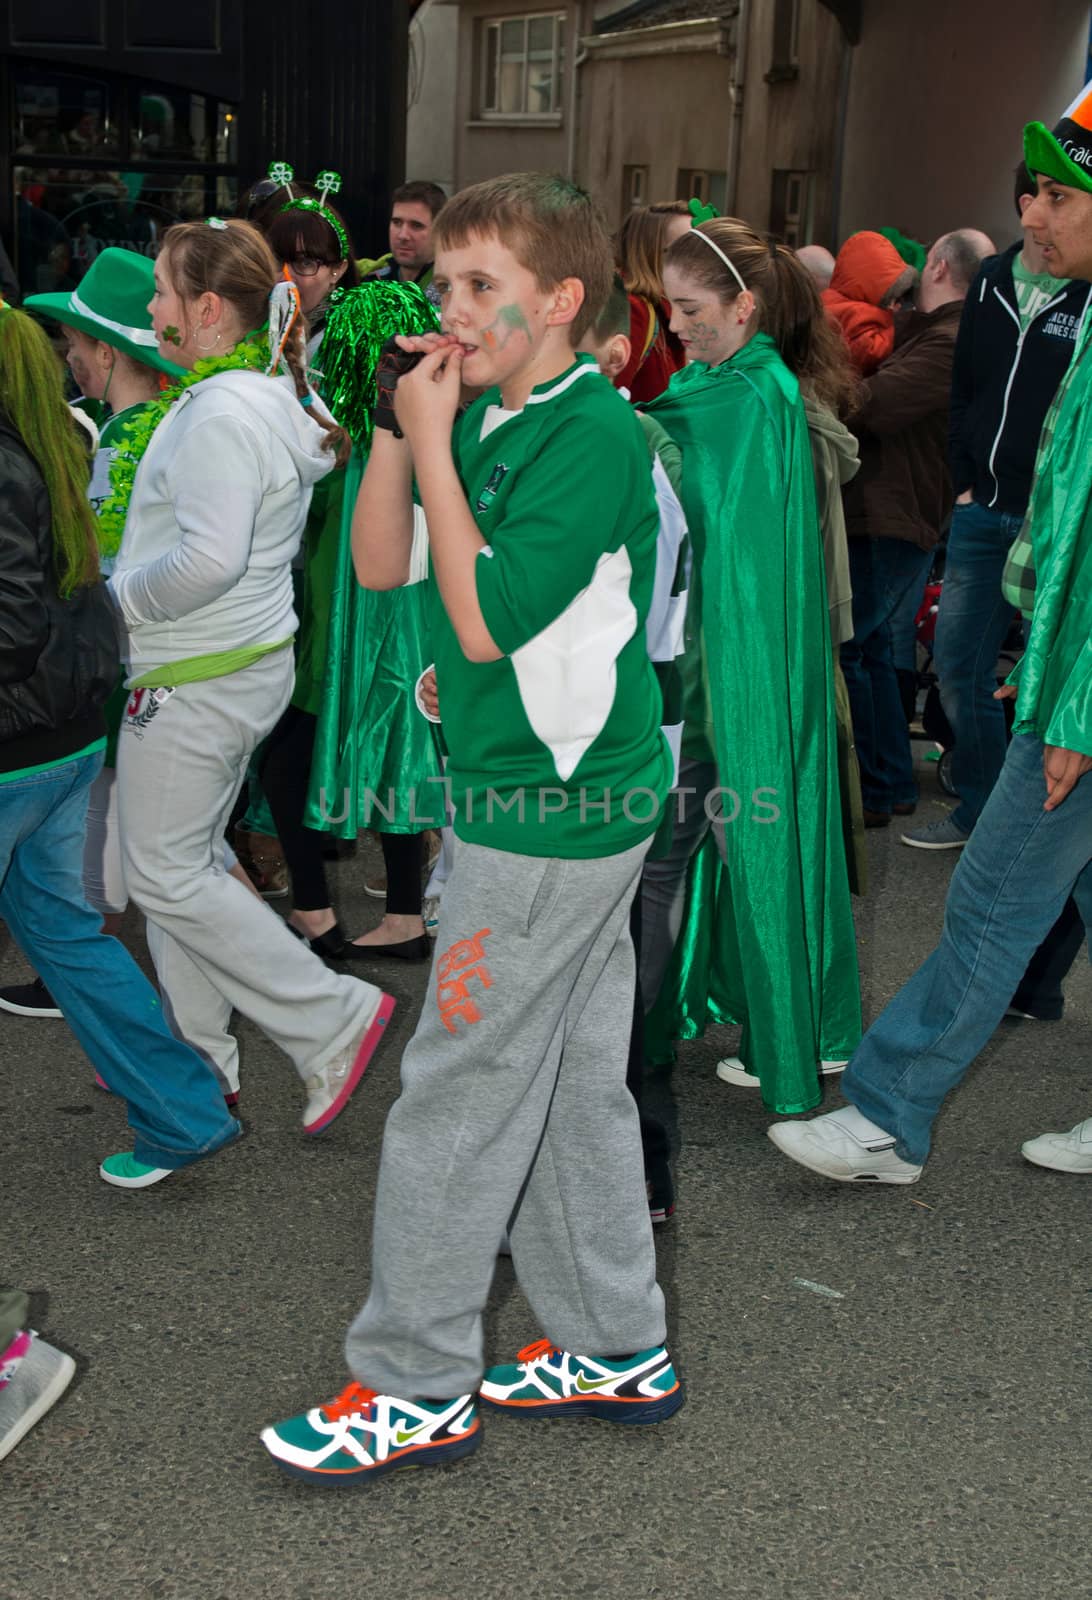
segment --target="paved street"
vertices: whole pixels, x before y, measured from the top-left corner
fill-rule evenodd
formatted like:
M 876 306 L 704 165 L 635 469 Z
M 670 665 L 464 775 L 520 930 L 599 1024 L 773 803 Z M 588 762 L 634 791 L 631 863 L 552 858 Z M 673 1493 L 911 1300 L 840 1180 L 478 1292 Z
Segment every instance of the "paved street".
M 1021 1139 L 1092 1114 L 1092 979 L 1084 962 L 1069 979 L 1067 1016 L 1059 1025 L 1005 1024 L 941 1120 L 935 1156 L 916 1188 L 858 1190 L 827 1184 L 786 1163 L 763 1136 L 769 1118 L 754 1095 L 719 1084 L 712 1069 L 733 1041 L 726 1029 L 683 1049 L 676 1073 L 679 1211 L 658 1239 L 661 1280 L 670 1300 L 670 1340 L 688 1387 L 688 1405 L 670 1424 L 647 1430 L 489 1419 L 482 1450 L 453 1470 L 402 1473 L 366 1492 L 320 1493 L 280 1477 L 256 1442 L 261 1425 L 329 1397 L 343 1385 L 342 1331 L 366 1292 L 372 1204 L 381 1130 L 424 985 L 424 971 L 396 969 L 383 979 L 400 1000 L 395 1033 L 349 1111 L 326 1138 L 308 1143 L 299 1132 L 300 1091 L 289 1064 L 244 1023 L 244 1144 L 149 1193 L 124 1194 L 99 1182 L 96 1161 L 127 1143 L 121 1107 L 92 1089 L 90 1071 L 62 1022 L 2 1017 L 3 1278 L 41 1292 L 36 1326 L 81 1359 L 79 1377 L 65 1399 L 0 1468 L 0 1600 L 386 1600 L 409 1595 L 432 1600 L 714 1600 L 1063 1600 L 1088 1595 L 1089 1181 L 1029 1168 L 1018 1155 Z M 953 856 L 905 850 L 894 832 L 870 836 L 875 886 L 857 914 L 866 1012 L 871 1017 L 934 944 Z M 500 1359 L 538 1335 L 506 1261 L 499 1263 L 491 1302 L 487 1346 Z M 361 882 L 377 855 L 366 850 L 336 868 L 343 921 L 356 931 L 377 918 Z M 0 982 L 20 980 L 27 969 L 0 929 Z M 930 772 L 923 818 L 940 814 Z

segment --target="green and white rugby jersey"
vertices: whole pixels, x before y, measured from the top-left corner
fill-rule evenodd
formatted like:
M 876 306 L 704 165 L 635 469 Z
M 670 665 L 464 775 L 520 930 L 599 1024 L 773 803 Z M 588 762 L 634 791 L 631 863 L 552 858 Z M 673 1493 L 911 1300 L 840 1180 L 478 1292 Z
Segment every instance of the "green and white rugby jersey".
M 645 621 L 653 592 L 658 521 L 647 447 L 636 417 L 589 357 L 579 357 L 564 375 L 535 389 L 521 412 L 504 411 L 496 388 L 475 401 L 460 421 L 453 442 L 456 466 L 486 547 L 477 560 L 477 594 L 485 622 L 503 658 L 483 665 L 466 661 L 434 586 L 433 640 L 457 836 L 470 842 L 518 854 L 575 858 L 603 857 L 631 848 L 653 833 L 673 777 L 670 751 L 660 731 L 661 697 L 645 643 Z

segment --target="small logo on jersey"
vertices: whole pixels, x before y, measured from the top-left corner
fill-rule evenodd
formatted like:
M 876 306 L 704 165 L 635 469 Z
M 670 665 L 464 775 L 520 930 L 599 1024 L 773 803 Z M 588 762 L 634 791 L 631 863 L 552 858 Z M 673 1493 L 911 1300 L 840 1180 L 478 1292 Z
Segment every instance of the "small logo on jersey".
M 477 512 L 486 513 L 490 508 L 508 471 L 507 465 L 503 463 L 497 463 L 494 468 L 487 482 L 477 498 L 476 505 Z

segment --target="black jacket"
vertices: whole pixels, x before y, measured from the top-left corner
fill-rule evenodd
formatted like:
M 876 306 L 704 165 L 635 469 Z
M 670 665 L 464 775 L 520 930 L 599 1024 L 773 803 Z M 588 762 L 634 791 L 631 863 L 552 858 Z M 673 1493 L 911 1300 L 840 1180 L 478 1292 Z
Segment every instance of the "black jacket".
M 1020 515 L 1026 512 L 1039 437 L 1048 407 L 1073 354 L 1077 329 L 1092 294 L 1090 283 L 1074 279 L 1041 310 L 1021 337 L 1012 265 L 1022 243 L 984 261 L 967 295 L 956 346 L 950 409 L 949 458 L 956 495 L 972 488 L 976 502 L 999 512 Z
M 113 606 L 103 582 L 77 590 L 68 600 L 61 600 L 54 575 L 51 509 L 43 477 L 15 429 L 0 415 L 0 773 L 35 766 L 74 754 L 105 734 L 102 707 L 119 679 L 118 631 Z

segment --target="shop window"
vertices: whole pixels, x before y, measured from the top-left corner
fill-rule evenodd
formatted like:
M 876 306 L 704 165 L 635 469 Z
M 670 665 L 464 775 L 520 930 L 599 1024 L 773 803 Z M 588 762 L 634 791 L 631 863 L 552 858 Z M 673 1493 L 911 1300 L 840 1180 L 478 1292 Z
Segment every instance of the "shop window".
M 120 152 L 117 95 L 105 81 L 89 76 L 57 72 L 47 68 L 22 68 L 16 76 L 13 98 L 13 148 L 16 158 L 31 156 L 58 158 L 101 158 Z
M 480 24 L 482 41 L 479 111 L 482 118 L 560 120 L 563 105 L 565 46 L 564 35 L 565 15 L 553 13 L 485 20 Z
M 93 174 L 44 172 L 16 167 L 16 271 L 23 294 L 64 291 L 76 286 L 95 257 L 108 246 L 131 249 L 155 257 L 166 229 L 176 222 L 195 220 L 214 211 L 231 215 L 236 202 L 237 179 L 223 175 L 152 173 L 129 170 Z

